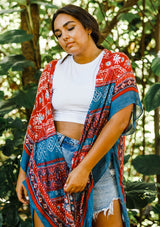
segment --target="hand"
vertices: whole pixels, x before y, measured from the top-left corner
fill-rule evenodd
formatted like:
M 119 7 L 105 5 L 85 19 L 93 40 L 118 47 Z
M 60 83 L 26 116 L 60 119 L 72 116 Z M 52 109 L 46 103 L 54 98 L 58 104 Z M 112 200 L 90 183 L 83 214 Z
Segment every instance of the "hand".
M 22 182 L 24 181 L 26 177 L 26 173 L 21 169 L 23 168 L 20 168 L 19 176 L 18 177 L 17 184 L 16 188 L 17 196 L 20 202 L 22 202 L 22 203 L 27 205 L 28 203 L 29 205 L 29 199 L 27 191 Z
M 72 170 L 68 177 L 66 182 L 64 186 L 64 191 L 70 193 L 70 194 L 72 193 L 76 193 L 84 190 L 85 187 L 89 178 L 89 173 L 91 173 L 87 171 L 80 163 L 76 168 Z

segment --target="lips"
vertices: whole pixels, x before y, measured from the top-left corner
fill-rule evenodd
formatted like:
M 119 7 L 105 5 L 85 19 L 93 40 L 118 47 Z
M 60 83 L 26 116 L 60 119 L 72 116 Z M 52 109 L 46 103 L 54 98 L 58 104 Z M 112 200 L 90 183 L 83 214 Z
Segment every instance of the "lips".
M 73 42 L 69 42 L 67 43 L 66 44 L 67 49 L 68 48 L 72 46 L 73 44 Z

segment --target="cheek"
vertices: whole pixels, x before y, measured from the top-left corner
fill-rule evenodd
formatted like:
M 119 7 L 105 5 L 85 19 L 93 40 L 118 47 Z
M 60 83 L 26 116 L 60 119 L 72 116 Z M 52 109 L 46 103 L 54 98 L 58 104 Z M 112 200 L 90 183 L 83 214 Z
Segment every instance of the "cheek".
M 58 42 L 61 47 L 65 46 L 64 45 L 64 43 L 62 39 L 59 39 Z

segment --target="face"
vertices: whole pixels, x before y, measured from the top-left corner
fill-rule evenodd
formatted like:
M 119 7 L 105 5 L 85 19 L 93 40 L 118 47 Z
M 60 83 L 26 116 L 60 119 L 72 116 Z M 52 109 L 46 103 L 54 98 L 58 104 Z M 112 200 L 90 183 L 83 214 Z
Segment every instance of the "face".
M 59 14 L 56 18 L 54 22 L 54 27 L 55 35 L 57 38 L 60 45 L 68 54 L 79 55 L 86 51 L 88 46 L 90 43 L 92 39 L 90 35 L 88 34 L 91 34 L 91 30 L 87 28 L 86 30 L 81 23 L 75 18 L 69 15 L 65 14 Z

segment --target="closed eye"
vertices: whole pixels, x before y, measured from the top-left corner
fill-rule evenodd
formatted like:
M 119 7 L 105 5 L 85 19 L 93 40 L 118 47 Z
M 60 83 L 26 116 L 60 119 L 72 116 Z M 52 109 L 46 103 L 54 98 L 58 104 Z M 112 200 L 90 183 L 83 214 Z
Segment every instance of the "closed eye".
M 62 34 L 61 33 L 59 34 L 55 34 L 55 35 L 57 39 L 61 37 Z
M 60 33 L 56 32 L 55 35 L 58 40 L 62 35 L 62 33 Z M 73 27 L 67 28 L 68 31 L 72 31 L 75 27 L 76 26 L 71 26 Z M 58 33 L 58 34 L 57 35 L 57 33 Z
M 68 31 L 70 31 L 74 29 L 76 27 L 74 26 L 70 28 L 68 28 Z

